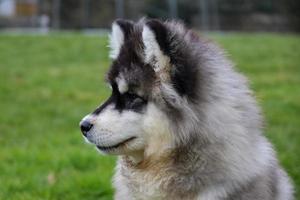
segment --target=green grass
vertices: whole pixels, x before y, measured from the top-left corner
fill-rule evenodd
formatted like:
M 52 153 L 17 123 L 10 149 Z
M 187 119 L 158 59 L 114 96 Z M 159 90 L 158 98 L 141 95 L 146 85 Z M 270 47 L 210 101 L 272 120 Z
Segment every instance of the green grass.
M 103 80 L 103 75 L 109 64 L 105 37 L 87 36 L 72 34 L 66 35 L 34 36 L 12 36 L 0 35 L 0 187 L 0 199 L 111 199 L 113 192 L 111 185 L 115 158 L 100 156 L 92 147 L 84 143 L 78 128 L 78 123 L 83 116 L 91 111 L 105 99 L 109 92 Z M 261 105 L 266 119 L 266 134 L 273 144 L 278 152 L 281 163 L 285 167 L 292 178 L 299 195 L 300 189 L 300 52 L 300 37 L 289 35 L 255 34 L 226 34 L 224 35 L 212 35 L 228 52 L 230 56 L 237 65 L 238 70 L 247 75 Z

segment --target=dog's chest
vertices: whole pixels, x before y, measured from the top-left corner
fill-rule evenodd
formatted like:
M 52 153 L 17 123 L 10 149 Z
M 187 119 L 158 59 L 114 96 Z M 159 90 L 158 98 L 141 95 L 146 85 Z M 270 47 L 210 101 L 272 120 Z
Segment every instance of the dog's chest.
M 172 199 L 172 200 L 187 199 L 196 199 L 197 193 L 199 193 L 193 190 L 191 185 L 185 183 L 184 177 L 181 177 L 177 174 L 166 168 L 161 168 L 157 171 L 153 170 L 149 171 L 140 170 L 128 168 L 123 166 L 119 163 L 116 169 L 116 173 L 114 177 L 114 185 L 116 189 L 115 200 L 129 200 L 133 199 L 144 200 L 150 200 L 163 199 L 167 200 Z
M 141 200 L 156 199 L 167 199 L 167 196 L 165 191 L 164 190 L 164 180 L 163 180 L 159 177 L 154 177 L 146 173 L 133 170 L 124 169 L 121 171 L 122 170 L 117 170 L 114 178 L 114 185 L 116 189 L 116 198 L 117 200 L 128 199 L 137 199 Z

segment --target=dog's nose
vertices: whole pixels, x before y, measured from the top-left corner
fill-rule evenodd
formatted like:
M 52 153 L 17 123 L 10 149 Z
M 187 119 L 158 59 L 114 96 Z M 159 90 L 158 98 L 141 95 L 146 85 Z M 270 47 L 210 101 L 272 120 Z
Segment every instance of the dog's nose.
M 94 125 L 89 122 L 85 120 L 80 123 L 80 128 L 84 136 L 85 134 L 85 137 L 87 133 L 92 127 Z

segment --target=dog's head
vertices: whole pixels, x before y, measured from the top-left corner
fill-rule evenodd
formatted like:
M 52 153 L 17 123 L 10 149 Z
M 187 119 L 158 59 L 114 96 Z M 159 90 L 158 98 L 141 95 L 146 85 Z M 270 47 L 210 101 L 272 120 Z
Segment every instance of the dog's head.
M 183 118 L 184 112 L 192 112 L 187 105 L 196 98 L 197 78 L 197 69 L 196 62 L 193 57 L 189 52 L 193 41 L 197 39 L 195 35 L 191 32 L 186 30 L 181 24 L 161 22 L 157 20 L 143 20 L 137 23 L 124 20 L 118 20 L 113 23 L 110 41 L 112 65 L 107 75 L 107 80 L 111 87 L 112 92 L 110 97 L 92 113 L 83 118 L 80 124 L 81 129 L 84 136 L 88 141 L 96 145 L 98 149 L 105 153 L 121 155 L 129 155 L 138 152 L 146 152 L 150 154 L 172 148 L 174 138 L 179 137 L 174 135 L 174 130 Z

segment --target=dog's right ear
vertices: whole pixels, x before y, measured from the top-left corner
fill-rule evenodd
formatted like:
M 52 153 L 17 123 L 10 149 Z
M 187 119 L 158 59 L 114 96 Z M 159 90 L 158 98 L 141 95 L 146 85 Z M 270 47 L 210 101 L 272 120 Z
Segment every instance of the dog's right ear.
M 117 19 L 119 20 L 114 21 L 112 25 L 112 31 L 109 37 L 110 57 L 110 58 L 115 60 L 119 55 L 121 49 L 124 43 L 124 42 L 129 36 L 133 29 L 133 24 L 131 21 L 127 20 Z
M 145 62 L 151 65 L 159 78 L 165 81 L 166 80 L 170 79 L 170 72 L 171 68 L 170 57 L 170 42 L 169 33 L 168 29 L 164 23 L 155 19 L 151 19 L 153 20 L 148 20 L 145 24 L 143 28 L 142 34 L 142 38 L 144 46 Z

